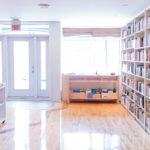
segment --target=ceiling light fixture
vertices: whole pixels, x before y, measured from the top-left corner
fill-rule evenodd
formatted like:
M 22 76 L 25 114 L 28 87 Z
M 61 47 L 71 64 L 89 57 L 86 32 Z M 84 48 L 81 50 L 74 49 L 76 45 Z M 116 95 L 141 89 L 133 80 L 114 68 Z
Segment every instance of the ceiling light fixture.
M 49 8 L 50 5 L 46 3 L 41 3 L 37 5 L 41 8 Z
M 127 7 L 129 5 L 127 4 L 122 4 L 123 7 Z

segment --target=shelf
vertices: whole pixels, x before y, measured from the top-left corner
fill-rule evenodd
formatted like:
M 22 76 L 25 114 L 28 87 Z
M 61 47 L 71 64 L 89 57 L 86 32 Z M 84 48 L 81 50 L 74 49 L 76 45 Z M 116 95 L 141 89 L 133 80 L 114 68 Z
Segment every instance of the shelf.
M 79 103 L 80 99 L 82 102 L 87 100 L 90 101 L 99 101 L 104 100 L 109 101 L 113 101 L 115 100 L 118 104 L 119 102 L 119 76 L 101 75 L 63 75 L 62 78 L 62 100 L 64 100 L 68 102 L 69 103 L 74 101 L 78 101 Z M 98 94 L 92 94 L 92 89 L 100 89 L 98 88 L 111 89 L 116 88 L 116 93 L 110 92 L 109 91 L 107 97 L 103 97 L 103 93 L 102 95 L 101 92 L 98 92 Z M 79 92 L 81 93 L 76 92 L 72 92 L 72 89 L 79 89 L 85 92 Z M 92 98 L 88 98 L 88 94 L 86 92 L 90 93 Z M 105 83 L 105 87 L 104 85 Z
M 150 81 L 150 79 L 146 78 L 145 79 L 145 80 Z
M 131 48 L 126 48 L 126 50 L 131 50 L 135 48 L 133 47 L 129 47 Z
M 129 112 L 135 120 L 136 116 L 127 108 L 128 112 Z
M 126 86 L 127 86 L 126 83 L 122 82 L 121 83 Z
M 142 123 L 136 116 L 136 120 L 143 128 L 144 126 L 145 128 L 144 123 Z
M 71 100 L 78 100 L 76 99 L 81 100 L 116 100 L 118 98 L 111 98 L 107 97 L 103 98 L 81 98 L 77 97 L 79 98 L 74 98 L 70 97 Z
M 138 104 L 136 103 L 134 104 L 140 108 L 145 112 L 145 109 L 141 106 Z
M 144 79 L 144 77 L 136 75 L 134 76 L 138 78 Z
M 133 61 L 136 63 L 144 63 L 144 61 Z
M 70 80 L 70 83 L 109 83 L 107 82 L 112 83 L 116 83 L 116 80 L 107 80 L 103 79 L 105 80 Z
M 140 48 L 135 48 L 135 50 L 140 50 L 146 48 L 144 47 L 138 47 Z
M 130 101 L 134 102 L 133 98 L 132 100 L 128 95 L 127 97 Z
M 133 90 L 136 90 L 128 85 L 126 85 L 127 87 Z
M 150 64 L 150 62 L 146 61 L 145 63 Z
M 133 116 L 135 117 L 137 122 L 145 129 L 145 116 L 146 106 L 147 108 L 145 101 L 146 103 L 146 100 L 150 102 L 150 97 L 145 96 L 146 94 L 146 84 L 148 84 L 150 83 L 150 79 L 147 78 L 147 68 L 150 64 L 150 62 L 147 61 L 150 55 L 149 51 L 150 49 L 150 44 L 148 43 L 150 39 L 150 36 L 146 36 L 149 34 L 150 34 L 150 26 L 148 27 L 146 27 L 144 26 L 146 22 L 146 17 L 150 15 L 150 8 L 148 9 L 146 9 L 141 13 L 134 18 L 132 22 L 127 23 L 125 27 L 123 28 L 122 29 L 122 34 L 124 33 L 125 35 L 125 32 L 130 33 L 133 31 L 133 27 L 136 31 L 131 37 L 133 37 L 133 41 L 125 42 L 127 41 L 122 41 L 124 45 L 122 46 L 127 47 L 127 44 L 132 44 L 133 46 L 136 45 L 136 47 L 134 48 L 127 48 L 126 50 L 126 54 L 128 53 L 127 49 L 133 49 L 134 51 L 133 55 L 132 53 L 132 59 L 134 55 L 135 61 L 128 61 L 128 60 L 122 65 L 125 69 L 126 65 L 128 65 L 127 67 L 130 67 L 130 62 L 132 62 L 134 65 L 134 71 L 135 69 L 135 67 L 141 64 L 141 65 L 145 67 L 139 68 L 136 70 L 140 72 L 144 70 L 143 76 L 137 75 L 136 76 L 136 72 L 133 73 L 129 72 L 121 72 L 124 76 L 125 74 L 127 79 L 130 74 L 132 79 L 133 76 L 132 84 L 133 84 L 138 80 L 143 82 L 142 84 L 138 84 L 138 86 L 142 85 L 141 90 L 145 93 L 140 93 L 142 92 L 136 90 L 136 88 L 135 84 L 133 88 L 132 88 L 126 84 L 126 89 L 132 89 L 135 94 L 139 94 L 144 97 L 144 101 L 145 105 L 144 108 L 138 104 L 136 104 L 135 97 L 132 99 L 128 96 L 126 96 L 128 101 L 131 103 L 132 100 L 133 104 L 129 104 L 134 107 L 136 107 L 135 106 L 139 108 L 144 112 L 143 117 L 142 114 L 138 114 L 142 119 L 143 122 L 136 117 L 138 116 Z M 130 28 L 128 28 L 128 24 L 131 24 Z M 136 103 L 140 103 L 138 99 Z M 148 44 L 146 46 L 146 39 Z M 132 116 L 134 115 L 130 112 L 130 113 Z M 140 59 L 144 61 L 139 61 Z M 127 110 L 129 113 L 128 107 Z M 150 134 L 150 130 L 149 128 L 149 132 Z M 138 52 L 141 51 L 142 49 L 142 52 Z M 143 47 L 138 47 L 141 46 Z M 143 58 L 144 55 L 144 60 Z M 136 39 L 137 37 L 137 41 Z M 144 50 L 144 54 L 143 52 Z M 122 85 L 124 85 L 123 83 Z M 142 30 L 139 30 L 140 29 Z M 150 116 L 150 113 L 149 114 Z
M 144 96 L 144 94 L 140 92 L 135 89 L 135 92 L 140 94 L 140 95 Z
M 148 99 L 148 101 L 150 101 L 150 97 L 146 96 L 144 97 Z
M 146 49 L 149 49 L 150 47 L 150 46 L 145 46 Z
M 127 60 L 127 62 L 134 63 L 134 60 Z
M 121 91 L 121 93 L 126 96 L 128 95 L 126 94 L 125 93 Z
M 137 32 L 135 32 L 135 36 L 141 35 L 144 34 L 145 29 L 143 29 Z
M 133 76 L 136 75 L 128 72 L 126 72 L 126 73 Z

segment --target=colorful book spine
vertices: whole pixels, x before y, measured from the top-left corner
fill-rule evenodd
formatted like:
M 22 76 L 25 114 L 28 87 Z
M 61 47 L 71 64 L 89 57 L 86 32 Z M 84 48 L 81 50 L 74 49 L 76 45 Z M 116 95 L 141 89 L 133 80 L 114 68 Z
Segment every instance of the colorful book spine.
M 135 95 L 135 103 L 143 108 L 144 108 L 144 96 L 141 95 L 137 93 Z
M 136 75 L 144 77 L 144 65 L 137 65 L 135 71 L 136 71 Z
M 144 93 L 144 83 L 145 82 L 136 80 L 136 90 L 142 93 L 143 95 Z

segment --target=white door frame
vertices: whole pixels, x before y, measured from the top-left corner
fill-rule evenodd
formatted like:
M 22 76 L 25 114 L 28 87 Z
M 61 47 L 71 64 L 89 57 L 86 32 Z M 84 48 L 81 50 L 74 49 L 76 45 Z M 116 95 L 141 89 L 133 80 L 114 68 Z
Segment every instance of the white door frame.
M 49 45 L 49 38 L 45 37 L 37 37 L 37 61 L 38 59 L 37 63 L 37 67 L 38 65 L 37 70 L 37 82 L 38 80 L 37 85 L 37 96 L 40 97 L 50 97 L 50 92 L 49 94 L 50 90 L 50 81 L 49 74 L 50 76 L 49 68 L 49 64 L 48 66 L 49 62 L 49 58 L 47 57 L 49 57 L 48 53 Z M 46 43 L 46 90 L 41 90 L 41 45 L 40 47 L 41 41 L 45 41 Z
M 30 37 L 9 37 L 8 40 L 8 93 L 9 95 L 7 96 L 31 96 L 29 97 L 33 96 L 34 86 L 33 81 L 34 77 L 34 73 L 32 73 L 33 69 L 32 71 L 33 61 L 34 61 L 33 58 L 34 58 L 33 55 L 33 50 L 32 52 L 33 47 L 32 43 L 31 43 L 33 39 Z M 29 90 L 15 90 L 14 87 L 14 55 L 13 42 L 16 41 L 29 41 Z

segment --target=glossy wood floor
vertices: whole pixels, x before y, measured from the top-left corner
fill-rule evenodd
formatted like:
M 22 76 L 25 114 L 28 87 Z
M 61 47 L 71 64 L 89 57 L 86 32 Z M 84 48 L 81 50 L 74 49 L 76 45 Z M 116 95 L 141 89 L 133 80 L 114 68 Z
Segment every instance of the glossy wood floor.
M 63 105 L 62 110 L 58 108 L 49 110 L 41 110 L 13 109 L 7 108 L 7 119 L 5 124 L 0 126 L 0 150 L 150 150 L 150 137 L 140 126 L 128 113 L 120 104 L 84 104 L 74 103 L 76 104 L 71 104 L 67 107 Z

